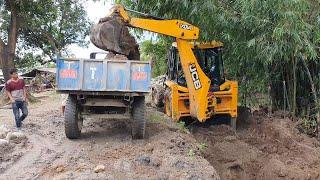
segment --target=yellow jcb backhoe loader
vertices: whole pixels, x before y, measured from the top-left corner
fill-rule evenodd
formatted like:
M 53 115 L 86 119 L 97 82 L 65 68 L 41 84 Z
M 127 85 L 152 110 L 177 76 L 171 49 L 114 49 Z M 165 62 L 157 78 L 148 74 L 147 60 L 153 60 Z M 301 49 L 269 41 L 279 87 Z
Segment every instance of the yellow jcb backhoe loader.
M 189 44 L 201 68 L 201 70 L 210 80 L 210 87 L 207 95 L 208 97 L 207 117 L 204 121 L 215 118 L 218 120 L 225 119 L 231 119 L 231 124 L 234 128 L 236 127 L 237 107 L 237 97 L 238 95 L 237 82 L 233 81 L 229 81 L 225 79 L 224 74 L 222 55 L 223 45 L 221 42 L 211 41 L 213 42 L 205 42 L 201 43 L 197 42 L 190 42 Z M 183 70 L 178 48 L 177 43 L 173 43 L 168 55 L 168 65 L 165 83 L 164 102 L 164 109 L 166 114 L 177 121 L 185 117 L 193 117 L 190 112 L 190 99 L 188 85 Z M 197 79 L 197 75 L 193 73 L 191 78 Z M 226 118 L 218 118 L 222 116 Z M 193 72 L 190 68 L 190 72 Z
M 236 81 L 226 81 L 223 75 L 222 57 L 221 54 L 222 44 L 218 42 L 204 43 L 195 43 L 199 36 L 199 28 L 186 22 L 179 20 L 169 20 L 151 16 L 146 14 L 126 9 L 121 5 L 115 5 L 107 19 L 114 18 L 121 21 L 126 26 L 137 28 L 176 38 L 175 45 L 171 48 L 168 63 L 168 67 L 171 71 L 168 71 L 167 78 L 165 83 L 166 87 L 165 100 L 165 113 L 175 121 L 179 121 L 183 117 L 191 117 L 196 119 L 201 122 L 208 120 L 221 115 L 230 117 L 232 127 L 236 127 L 238 95 L 238 86 Z M 139 14 L 142 18 L 129 17 L 127 11 Z

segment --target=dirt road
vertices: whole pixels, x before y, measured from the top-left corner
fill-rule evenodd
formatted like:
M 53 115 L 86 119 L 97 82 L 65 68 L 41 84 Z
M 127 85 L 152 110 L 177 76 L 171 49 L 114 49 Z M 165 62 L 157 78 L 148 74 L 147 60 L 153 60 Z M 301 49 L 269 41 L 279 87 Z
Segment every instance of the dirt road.
M 251 117 L 247 117 L 236 132 L 225 125 L 219 125 L 207 127 L 196 125 L 189 134 L 185 128 L 173 123 L 163 114 L 152 108 L 148 108 L 146 136 L 145 140 L 132 141 L 130 134 L 130 124 L 126 121 L 114 120 L 110 121 L 102 120 L 85 120 L 82 138 L 78 140 L 68 140 L 64 134 L 64 124 L 59 109 L 60 105 L 59 96 L 53 92 L 47 92 L 38 95 L 42 102 L 30 105 L 30 114 L 23 126 L 22 132 L 27 137 L 19 142 L 13 141 L 5 148 L 0 150 L 0 179 L 193 179 L 313 179 L 320 179 L 320 143 L 317 139 L 301 134 L 296 130 L 295 125 L 291 120 L 276 116 L 269 118 L 265 115 L 257 112 Z M 15 131 L 11 109 L 0 109 L 0 126 L 4 124 L 11 132 Z
M 191 134 L 183 133 L 181 129 L 173 124 L 165 123 L 166 119 L 159 113 L 148 109 L 148 118 L 146 134 L 147 138 L 143 140 L 132 141 L 130 133 L 130 126 L 127 121 L 86 120 L 84 123 L 83 135 L 81 139 L 77 140 L 69 140 L 65 137 L 63 119 L 60 114 L 59 108 L 60 108 L 59 96 L 53 92 L 49 92 L 38 95 L 41 99 L 40 103 L 30 105 L 30 115 L 25 121 L 23 125 L 22 132 L 27 135 L 27 140 L 22 144 L 14 144 L 13 148 L 4 151 L 0 153 L 0 179 L 220 179 L 214 168 L 202 157 L 198 148 L 198 144 Z M 11 109 L 0 109 L 0 120 L 1 124 L 5 124 L 11 131 L 15 131 Z M 103 166 L 96 171 L 103 171 L 95 174 L 94 169 L 99 165 Z

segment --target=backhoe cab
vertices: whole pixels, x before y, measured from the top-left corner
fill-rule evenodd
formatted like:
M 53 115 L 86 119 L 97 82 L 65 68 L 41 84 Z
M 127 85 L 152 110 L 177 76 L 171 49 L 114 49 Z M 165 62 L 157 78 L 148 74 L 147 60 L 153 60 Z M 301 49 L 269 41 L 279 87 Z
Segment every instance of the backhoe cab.
M 219 86 L 225 82 L 224 71 L 223 67 L 222 54 L 222 43 L 214 41 L 210 43 L 203 43 L 199 44 L 190 43 L 191 46 L 201 68 L 211 81 L 210 91 L 220 91 Z M 167 74 L 167 79 L 175 82 L 182 86 L 187 87 L 187 85 L 180 62 L 179 55 L 176 43 L 173 43 L 169 51 L 167 65 L 168 65 Z
M 198 43 L 190 42 L 190 47 L 191 47 L 199 65 L 200 65 L 201 69 L 210 80 L 209 97 L 208 102 L 212 103 L 208 107 L 208 111 L 210 115 L 205 121 L 218 116 L 222 116 L 230 118 L 231 124 L 236 129 L 237 105 L 237 97 L 238 93 L 237 86 L 237 82 L 233 81 L 229 81 L 225 79 L 224 73 L 222 56 L 223 44 L 220 42 L 212 41 L 214 42 Z M 168 54 L 168 66 L 165 83 L 164 104 L 166 114 L 176 121 L 182 120 L 181 118 L 190 116 L 189 97 L 189 93 L 186 80 L 183 71 L 180 60 L 179 54 L 176 43 L 173 43 Z M 192 69 L 189 70 L 192 72 L 192 79 L 196 87 L 198 77 L 197 72 Z

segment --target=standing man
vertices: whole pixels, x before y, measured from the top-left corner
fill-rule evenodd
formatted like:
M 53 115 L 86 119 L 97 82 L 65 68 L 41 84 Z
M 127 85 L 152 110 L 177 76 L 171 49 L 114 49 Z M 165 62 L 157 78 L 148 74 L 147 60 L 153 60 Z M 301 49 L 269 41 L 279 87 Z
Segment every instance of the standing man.
M 19 78 L 18 76 L 17 69 L 11 69 L 10 72 L 11 78 L 6 84 L 6 91 L 12 105 L 13 113 L 15 117 L 15 120 L 17 128 L 20 128 L 22 124 L 22 121 L 27 117 L 28 113 L 27 104 L 28 104 L 27 93 L 24 80 Z M 22 111 L 22 115 L 20 114 L 20 110 Z

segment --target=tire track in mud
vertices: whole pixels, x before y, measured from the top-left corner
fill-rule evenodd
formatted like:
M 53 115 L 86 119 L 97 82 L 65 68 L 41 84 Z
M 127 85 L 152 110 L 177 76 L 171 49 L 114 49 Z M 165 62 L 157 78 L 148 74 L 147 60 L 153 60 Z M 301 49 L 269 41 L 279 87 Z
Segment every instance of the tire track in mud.
M 40 103 L 33 106 L 29 107 L 29 115 L 25 121 L 22 127 L 22 132 L 27 136 L 28 140 L 27 147 L 20 158 L 11 162 L 10 164 L 1 175 L 0 179 L 37 179 L 41 173 L 45 168 L 50 166 L 52 162 L 53 162 L 62 155 L 64 151 L 61 147 L 62 140 L 57 132 L 61 129 L 62 123 L 62 118 L 56 115 L 60 114 L 58 110 L 59 105 L 59 101 L 55 101 L 56 98 L 50 97 L 50 104 L 46 103 L 49 99 L 43 99 L 46 101 L 41 101 Z M 10 120 L 11 110 L 7 110 L 8 114 L 5 114 L 7 118 L 5 118 Z
M 2 179 L 34 179 L 38 176 L 41 169 L 47 167 L 45 166 L 49 166 L 52 161 L 54 161 L 61 152 L 58 152 L 56 148 L 52 143 L 53 142 L 47 139 L 48 138 L 44 138 L 40 135 L 34 134 L 30 135 L 28 135 L 28 139 L 31 145 L 31 148 L 16 162 L 4 172 L 1 178 Z
M 0 179 L 80 179 L 119 179 L 120 176 L 124 179 L 174 179 L 178 178 L 183 179 L 193 178 L 212 179 L 219 179 L 213 167 L 204 159 L 198 154 L 196 141 L 188 134 L 180 132 L 180 128 L 167 122 L 163 122 L 164 115 L 152 109 L 148 112 L 151 114 L 147 123 L 147 139 L 139 141 L 132 141 L 127 121 L 112 121 L 88 120 L 85 124 L 83 136 L 80 140 L 69 140 L 65 137 L 63 123 L 63 119 L 59 114 L 59 99 L 55 95 L 49 97 L 39 104 L 30 107 L 30 115 L 27 119 L 22 129 L 29 140 L 28 145 L 23 154 L 17 161 L 12 161 L 12 164 L 6 168 Z M 94 168 L 100 164 L 105 165 L 106 169 L 104 173 L 95 173 Z M 8 117 L 5 123 L 10 125 L 12 123 L 10 116 L 12 111 L 4 111 Z M 188 154 L 191 150 L 196 150 L 191 158 Z

